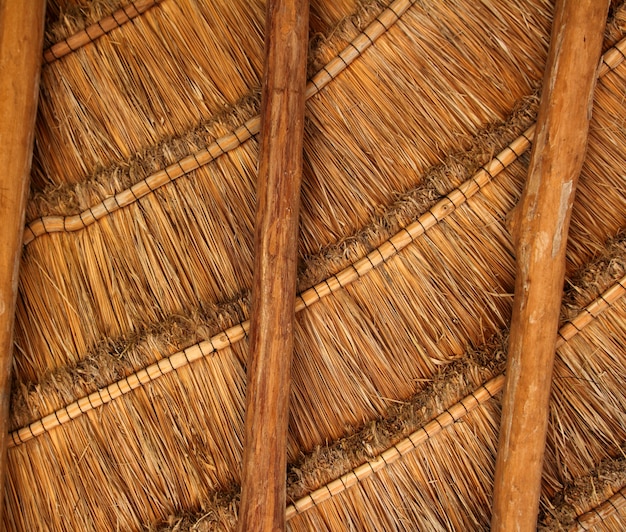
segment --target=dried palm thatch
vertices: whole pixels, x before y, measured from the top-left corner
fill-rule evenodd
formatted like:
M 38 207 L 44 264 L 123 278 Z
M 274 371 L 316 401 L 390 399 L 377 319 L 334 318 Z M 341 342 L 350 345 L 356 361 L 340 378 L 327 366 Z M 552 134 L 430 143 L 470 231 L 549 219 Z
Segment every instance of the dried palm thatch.
M 36 148 L 18 304 L 5 528 L 12 530 L 231 529 L 236 521 L 242 447 L 259 101 L 264 5 L 255 1 L 210 2 L 190 0 L 125 3 L 65 1 L 50 6 L 48 50 L 75 49 L 43 66 Z M 553 7 L 550 0 L 343 2 L 313 1 L 300 244 L 300 269 L 289 439 L 288 524 L 292 530 L 395 529 L 478 530 L 488 527 L 514 267 L 506 217 L 518 200 L 526 173 Z M 574 209 L 543 486 L 541 525 L 561 530 L 623 526 L 626 346 L 626 205 L 624 117 L 626 8 L 615 4 L 598 74 L 589 148 Z

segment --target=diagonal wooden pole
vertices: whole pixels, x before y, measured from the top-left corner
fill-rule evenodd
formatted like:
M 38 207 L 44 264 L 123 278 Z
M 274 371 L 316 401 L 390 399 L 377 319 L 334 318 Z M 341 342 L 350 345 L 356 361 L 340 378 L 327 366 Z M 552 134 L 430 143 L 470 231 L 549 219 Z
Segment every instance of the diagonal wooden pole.
M 39 85 L 40 68 L 42 55 L 45 0 L 0 0 L 0 486 L 4 486 L 6 463 L 6 446 L 8 434 L 8 416 L 12 359 L 14 318 L 26 201 L 28 193 Z M 4 499 L 3 494 L 0 498 L 0 516 Z
M 242 487 L 239 528 L 242 532 L 285 530 L 286 489 L 286 455 L 296 290 L 298 231 L 303 140 L 308 37 L 308 0 L 269 0 L 267 8 L 264 75 L 262 93 L 259 170 L 255 227 L 255 249 L 251 321 L 247 378 L 244 452 L 242 468 Z
M 531 156 L 528 179 L 513 218 L 512 230 L 516 251 L 517 269 L 502 415 L 495 474 L 492 531 L 527 531 L 536 530 L 548 417 L 551 382 L 565 270 L 565 252 L 572 206 L 578 178 L 584 161 L 594 88 L 609 0 L 557 0 L 550 47 L 538 117 L 536 138 Z

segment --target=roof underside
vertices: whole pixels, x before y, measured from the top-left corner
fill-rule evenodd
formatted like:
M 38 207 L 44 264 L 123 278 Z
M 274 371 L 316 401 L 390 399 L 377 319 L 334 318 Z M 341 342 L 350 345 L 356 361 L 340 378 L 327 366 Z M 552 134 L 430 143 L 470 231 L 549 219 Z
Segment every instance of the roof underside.
M 10 530 L 231 529 L 236 519 L 243 438 L 243 417 L 262 63 L 264 3 L 257 0 L 140 0 L 120 11 L 120 1 L 50 0 L 34 163 L 18 301 L 5 527 Z M 299 255 L 299 278 L 288 453 L 288 526 L 293 530 L 478 530 L 488 528 L 515 264 L 506 218 L 519 199 L 528 165 L 553 9 L 551 0 L 478 0 L 369 2 L 313 0 Z M 626 519 L 626 186 L 626 62 L 626 7 L 613 5 L 595 95 L 589 145 L 572 217 L 541 503 L 541 526 L 554 529 L 619 530 Z

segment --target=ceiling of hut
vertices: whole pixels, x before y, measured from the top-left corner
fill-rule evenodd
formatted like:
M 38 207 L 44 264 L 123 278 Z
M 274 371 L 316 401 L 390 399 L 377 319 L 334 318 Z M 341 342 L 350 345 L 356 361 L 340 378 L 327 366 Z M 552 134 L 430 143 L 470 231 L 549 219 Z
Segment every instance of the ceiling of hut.
M 231 530 L 236 520 L 239 498 L 247 357 L 265 2 L 250 0 L 49 0 L 35 149 L 17 308 L 11 426 L 4 525 L 7 530 Z M 298 291 L 288 450 L 288 527 L 292 530 L 478 530 L 488 529 L 515 266 L 507 220 L 520 195 L 528 167 L 554 8 L 550 0 L 395 0 L 312 0 L 303 182 L 301 203 Z M 626 197 L 626 6 L 612 3 L 596 88 L 588 149 L 572 217 L 542 491 L 540 525 L 553 530 L 616 530 L 626 525 Z

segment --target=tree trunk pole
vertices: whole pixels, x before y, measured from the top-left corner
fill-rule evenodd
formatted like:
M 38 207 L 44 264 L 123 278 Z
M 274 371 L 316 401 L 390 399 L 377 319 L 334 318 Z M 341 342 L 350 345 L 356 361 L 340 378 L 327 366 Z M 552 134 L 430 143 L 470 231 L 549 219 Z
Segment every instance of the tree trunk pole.
M 260 155 L 255 228 L 255 251 L 246 400 L 245 437 L 242 471 L 242 489 L 239 525 L 241 532 L 285 530 L 286 489 L 286 454 L 296 289 L 299 209 L 301 180 L 308 39 L 308 0 L 268 0 L 266 24 L 265 63 L 262 92 Z
M 21 257 L 25 210 L 29 186 L 35 122 L 39 90 L 39 78 L 42 55 L 45 0 L 0 0 L 0 328 L 0 486 L 4 486 L 6 467 L 6 448 L 8 433 L 8 417 L 13 344 L 13 331 L 18 282 L 19 262 Z M 0 516 L 4 499 L 3 494 L 0 498 Z
M 517 269 L 502 415 L 495 476 L 492 531 L 536 531 L 548 418 L 551 382 L 565 270 L 565 250 L 576 185 L 584 161 L 593 95 L 609 0 L 558 0 L 556 8 L 537 124 L 537 133 L 531 156 L 528 179 L 512 220 L 512 233 L 516 250 Z

